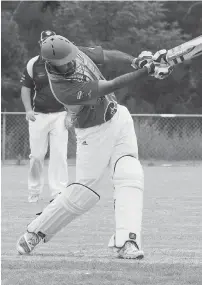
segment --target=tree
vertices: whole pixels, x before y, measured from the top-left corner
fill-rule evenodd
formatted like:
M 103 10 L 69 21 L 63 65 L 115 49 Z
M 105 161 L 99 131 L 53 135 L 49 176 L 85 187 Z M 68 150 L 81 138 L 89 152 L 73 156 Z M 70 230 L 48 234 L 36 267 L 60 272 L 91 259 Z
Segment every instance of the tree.
M 31 1 L 2 1 L 2 20 L 4 27 L 2 33 L 2 56 L 3 86 L 8 91 L 9 85 L 15 95 L 18 84 L 14 79 L 22 68 L 25 60 L 39 53 L 38 41 L 42 30 L 51 29 L 68 38 L 77 45 L 100 45 L 105 49 L 117 49 L 130 54 L 136 56 L 143 50 L 150 50 L 155 51 L 162 48 L 168 49 L 178 45 L 191 38 L 202 33 L 201 17 L 201 2 L 197 1 L 168 1 L 162 2 L 142 1 Z M 171 113 L 177 110 L 183 112 L 197 112 L 202 109 L 201 82 L 202 71 L 201 70 L 202 58 L 198 58 L 189 65 L 179 65 L 168 79 L 161 81 L 149 77 L 119 91 L 120 102 L 130 108 L 131 112 L 166 112 Z M 121 74 L 131 71 L 130 67 L 115 64 L 101 69 L 107 80 Z M 17 46 L 11 46 L 16 35 Z M 14 34 L 10 39 L 7 35 L 8 31 Z M 10 26 L 12 22 L 15 27 L 12 32 Z M 4 13 L 10 13 L 6 21 Z M 18 54 L 17 59 L 13 59 L 14 53 Z M 11 77 L 5 78 L 6 73 Z M 19 71 L 14 71 L 15 67 Z
M 55 16 L 55 12 L 60 5 L 59 1 L 21 1 L 21 5 L 18 8 L 14 15 L 14 19 L 15 19 L 19 26 L 20 35 L 21 39 L 25 42 L 28 53 L 29 58 L 39 53 L 39 47 L 38 42 L 40 38 L 41 31 L 46 30 L 52 30 L 53 28 L 52 22 Z
M 20 85 L 19 81 L 21 73 L 25 66 L 25 62 L 31 57 L 39 53 L 39 47 L 38 43 L 41 31 L 47 29 L 53 29 L 52 21 L 55 11 L 60 4 L 59 1 L 2 1 L 2 41 L 2 96 L 3 98 L 2 103 L 2 108 L 6 108 L 12 110 L 15 108 L 22 108 L 22 104 L 14 99 L 14 97 L 19 97 L 20 89 Z
M 183 32 L 188 34 L 190 39 L 198 36 L 202 34 L 202 1 L 193 1 L 176 2 L 168 1 L 163 4 L 166 9 L 166 19 L 168 23 L 172 23 L 177 21 Z M 186 82 L 183 82 L 183 86 L 187 86 L 184 88 L 180 87 L 178 93 L 181 93 L 180 97 L 181 99 L 178 106 L 178 112 L 181 105 L 188 112 L 201 113 L 202 105 L 202 99 L 201 92 L 202 88 L 201 84 L 202 70 L 201 72 L 202 58 L 200 57 L 193 60 L 192 61 L 187 71 Z M 181 70 L 185 69 L 187 67 L 182 64 Z
M 6 104 L 7 106 L 12 104 L 13 96 L 16 96 L 19 91 L 19 81 L 22 69 L 25 63 L 27 56 L 27 52 L 25 48 L 24 44 L 20 39 L 19 35 L 19 31 L 17 23 L 11 18 L 12 14 L 11 12 L 5 12 L 5 10 L 2 14 L 2 23 L 1 27 L 2 37 L 2 47 L 1 51 L 2 59 L 1 57 L 2 71 L 2 90 L 3 102 L 9 102 L 9 104 Z
M 163 3 L 157 2 L 135 2 L 121 1 L 116 2 L 111 1 L 71 2 L 63 2 L 57 11 L 55 20 L 53 26 L 77 45 L 94 45 L 99 44 L 106 49 L 117 49 L 130 54 L 136 56 L 143 50 L 150 50 L 155 51 L 162 48 L 171 48 L 183 42 L 187 37 L 181 30 L 176 21 L 169 23 L 166 20 L 165 9 Z M 123 95 L 120 102 L 131 108 L 131 102 L 133 102 L 133 111 L 138 112 L 136 106 L 146 105 L 145 100 L 151 105 L 151 108 L 147 105 L 146 109 L 154 110 L 157 108 L 153 108 L 160 99 L 168 93 L 173 92 L 174 87 L 178 86 L 173 78 L 168 79 L 169 90 L 160 91 L 161 83 L 150 78 L 123 90 Z M 132 71 L 129 66 L 128 68 L 118 65 L 113 65 L 102 70 L 107 79 L 115 77 L 124 72 Z M 168 103 L 164 108 L 166 109 L 172 105 L 167 99 Z M 144 112 L 144 107 L 140 109 Z
M 179 25 L 184 32 L 190 34 L 193 38 L 202 34 L 202 2 L 200 1 L 183 1 L 177 2 L 171 1 L 167 1 L 163 4 L 166 9 L 165 16 L 166 14 L 166 19 L 169 23 L 178 22 Z

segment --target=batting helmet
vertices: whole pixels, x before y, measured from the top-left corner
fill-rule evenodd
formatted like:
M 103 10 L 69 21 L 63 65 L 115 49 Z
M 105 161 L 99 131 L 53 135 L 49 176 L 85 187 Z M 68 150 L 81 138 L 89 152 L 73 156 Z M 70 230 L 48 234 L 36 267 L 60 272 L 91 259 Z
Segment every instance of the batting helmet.
M 41 43 L 41 55 L 44 60 L 55 66 L 65 65 L 75 59 L 78 53 L 79 49 L 72 43 L 67 39 L 66 38 L 59 35 L 56 35 L 49 37 Z

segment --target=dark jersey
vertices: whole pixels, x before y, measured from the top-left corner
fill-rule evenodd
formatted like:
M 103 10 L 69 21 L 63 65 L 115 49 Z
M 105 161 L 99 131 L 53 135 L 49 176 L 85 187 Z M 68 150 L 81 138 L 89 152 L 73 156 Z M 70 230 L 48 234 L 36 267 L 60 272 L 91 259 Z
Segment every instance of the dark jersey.
M 31 98 L 32 106 L 33 110 L 37 112 L 48 113 L 64 111 L 64 106 L 55 99 L 50 89 L 48 78 L 45 68 L 45 63 L 41 58 L 40 56 L 36 56 L 28 61 L 28 62 L 25 69 L 20 81 L 22 85 L 26 87 L 31 89 Z
M 80 50 L 76 59 L 76 69 L 73 75 L 68 76 L 57 74 L 48 64 L 46 67 L 47 72 L 51 89 L 55 98 L 65 106 L 72 114 L 75 127 L 80 128 L 86 128 L 99 125 L 111 119 L 117 111 L 117 102 L 115 94 L 113 93 L 98 98 L 98 80 L 105 80 L 104 76 L 101 73 L 97 66 L 104 63 L 104 57 L 102 47 L 96 47 L 94 48 L 79 48 Z

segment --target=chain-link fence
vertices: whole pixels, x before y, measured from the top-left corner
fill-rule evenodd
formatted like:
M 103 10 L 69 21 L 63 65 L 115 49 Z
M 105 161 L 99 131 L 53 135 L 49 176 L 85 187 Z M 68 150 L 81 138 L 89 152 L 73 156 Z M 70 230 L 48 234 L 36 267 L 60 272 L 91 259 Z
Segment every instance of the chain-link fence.
M 146 160 L 202 160 L 202 115 L 164 115 L 142 114 L 137 115 L 133 115 L 134 123 L 138 140 L 140 160 Z M 12 163 L 20 164 L 22 160 L 24 161 L 28 160 L 30 151 L 29 146 L 28 124 L 25 118 L 25 113 L 14 113 L 3 112 L 1 115 L 1 155 L 3 164 Z M 68 155 L 69 158 L 74 158 L 76 151 L 76 142 L 74 130 L 70 128 L 69 132 Z
M 28 123 L 25 118 L 25 112 L 2 112 L 1 115 L 1 159 L 3 164 L 8 164 L 12 163 L 19 164 L 24 163 L 29 160 L 30 149 L 29 144 L 29 140 Z M 73 128 L 69 130 L 68 154 L 68 158 L 75 157 L 76 149 L 76 140 L 74 130 Z M 49 148 L 46 157 L 47 159 L 49 156 Z
M 143 115 L 133 115 L 134 123 L 138 140 L 139 152 L 140 159 L 149 160 L 170 160 L 174 161 L 187 160 L 202 160 L 202 115 L 155 115 L 145 114 Z

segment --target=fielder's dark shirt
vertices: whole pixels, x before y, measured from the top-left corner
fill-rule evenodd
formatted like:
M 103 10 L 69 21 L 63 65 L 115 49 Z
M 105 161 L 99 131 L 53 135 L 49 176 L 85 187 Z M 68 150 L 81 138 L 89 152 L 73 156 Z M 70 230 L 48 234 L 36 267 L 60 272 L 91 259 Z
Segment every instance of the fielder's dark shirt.
M 22 76 L 20 81 L 22 85 L 26 87 L 31 89 L 31 99 L 32 109 L 37 112 L 46 113 L 48 113 L 64 111 L 64 106 L 56 100 L 52 93 L 50 88 L 47 74 L 45 68 L 45 63 L 41 58 L 39 55 L 38 56 L 31 58 L 28 62 Z

